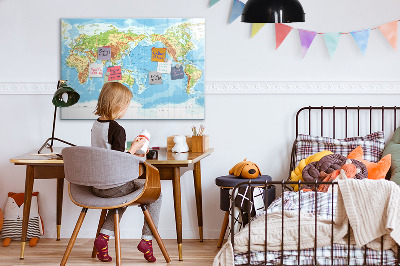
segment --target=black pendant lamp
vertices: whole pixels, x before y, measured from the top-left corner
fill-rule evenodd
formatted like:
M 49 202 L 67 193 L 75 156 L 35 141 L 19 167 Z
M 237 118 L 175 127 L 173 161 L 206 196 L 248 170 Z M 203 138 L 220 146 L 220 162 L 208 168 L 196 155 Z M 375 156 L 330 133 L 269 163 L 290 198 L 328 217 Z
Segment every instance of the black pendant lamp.
M 244 7 L 241 20 L 242 22 L 253 23 L 282 23 L 301 22 L 305 22 L 305 14 L 303 8 L 301 4 L 298 0 L 248 0 Z

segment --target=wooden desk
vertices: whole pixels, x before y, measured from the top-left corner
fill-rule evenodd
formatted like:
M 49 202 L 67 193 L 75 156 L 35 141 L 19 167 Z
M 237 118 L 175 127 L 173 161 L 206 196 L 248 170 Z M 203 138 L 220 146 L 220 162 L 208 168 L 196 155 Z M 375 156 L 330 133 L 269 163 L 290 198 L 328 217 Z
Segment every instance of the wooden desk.
M 53 159 L 57 156 L 48 156 L 32 155 L 37 154 L 37 150 L 11 159 L 10 162 L 16 165 L 26 165 L 25 193 L 24 198 L 23 220 L 22 224 L 21 247 L 20 259 L 24 259 L 24 254 L 25 248 L 31 202 L 34 179 L 52 179 L 57 178 L 57 210 L 56 214 L 57 218 L 56 225 L 57 223 L 57 241 L 60 241 L 60 234 L 62 211 L 63 192 L 64 182 L 64 168 L 62 159 Z M 44 149 L 42 153 L 50 153 L 50 150 Z M 55 149 L 56 152 L 60 152 L 62 149 Z
M 214 149 L 210 149 L 203 153 L 193 153 L 177 154 L 161 149 L 157 160 L 147 160 L 147 162 L 158 168 L 161 180 L 171 180 L 173 184 L 173 190 L 175 214 L 179 260 L 182 260 L 182 221 L 180 176 L 188 170 L 193 170 L 194 185 L 197 211 L 200 241 L 203 241 L 203 227 L 202 204 L 201 179 L 201 172 L 200 161 L 212 153 Z M 36 155 L 37 151 L 32 152 L 10 159 L 10 162 L 16 165 L 26 165 L 25 193 L 21 242 L 21 253 L 20 258 L 24 259 L 24 252 L 25 248 L 28 223 L 34 179 L 44 179 L 57 178 L 57 240 L 60 240 L 60 235 L 62 208 L 64 179 L 63 160 L 54 156 L 42 156 Z M 61 148 L 54 148 L 54 151 L 60 153 Z M 42 153 L 51 152 L 44 150 Z

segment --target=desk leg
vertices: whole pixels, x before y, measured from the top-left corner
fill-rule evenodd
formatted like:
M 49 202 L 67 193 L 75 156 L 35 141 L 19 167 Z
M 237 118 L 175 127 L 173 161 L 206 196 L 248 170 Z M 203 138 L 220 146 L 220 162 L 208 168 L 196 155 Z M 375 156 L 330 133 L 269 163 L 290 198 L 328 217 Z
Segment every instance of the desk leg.
M 26 242 L 26 240 L 28 228 L 29 217 L 31 204 L 32 195 L 34 180 L 34 166 L 28 165 L 27 166 L 26 172 L 25 189 L 24 199 L 23 220 L 22 224 L 21 243 L 21 250 L 20 259 L 24 259 L 24 254 Z
M 173 185 L 174 204 L 175 214 L 176 225 L 177 237 L 178 249 L 179 257 L 179 261 L 182 261 L 182 222 L 181 201 L 181 196 L 180 175 L 180 168 L 178 167 L 174 167 L 173 170 L 174 170 Z
M 60 241 L 60 234 L 61 224 L 62 212 L 63 194 L 64 182 L 64 178 L 58 178 L 57 181 L 57 222 L 57 241 Z
M 203 242 L 203 225 L 202 206 L 202 199 L 201 180 L 201 172 L 200 161 L 196 163 L 195 162 L 193 171 L 194 181 L 195 192 L 198 222 L 199 230 L 200 242 Z

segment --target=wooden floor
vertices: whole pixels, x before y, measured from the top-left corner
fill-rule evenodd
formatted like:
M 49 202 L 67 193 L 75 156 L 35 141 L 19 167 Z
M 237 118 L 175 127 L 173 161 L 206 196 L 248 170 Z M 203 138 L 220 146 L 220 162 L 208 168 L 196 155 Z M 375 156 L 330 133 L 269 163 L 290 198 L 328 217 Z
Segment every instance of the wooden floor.
M 136 247 L 140 240 L 121 240 L 122 254 L 122 265 L 167 265 L 171 266 L 176 265 L 212 265 L 213 259 L 219 250 L 216 248 L 217 244 L 217 240 L 204 240 L 204 242 L 199 242 L 199 240 L 183 240 L 183 261 L 178 261 L 178 252 L 176 240 L 163 240 L 172 261 L 169 265 L 166 263 L 156 242 L 154 240 L 153 247 L 157 260 L 155 264 L 150 264 L 143 258 L 143 254 L 136 249 Z M 0 265 L 60 265 L 61 260 L 67 246 L 69 239 L 63 239 L 59 242 L 54 239 L 40 239 L 36 247 L 26 247 L 24 260 L 19 260 L 20 248 L 20 242 L 12 241 L 9 247 L 4 247 L 0 246 Z M 109 253 L 113 258 L 113 262 L 109 263 L 100 262 L 99 260 L 91 258 L 91 253 L 93 245 L 93 240 L 89 239 L 77 239 L 68 260 L 67 265 L 115 265 L 114 259 L 114 244 L 112 238 L 110 242 Z

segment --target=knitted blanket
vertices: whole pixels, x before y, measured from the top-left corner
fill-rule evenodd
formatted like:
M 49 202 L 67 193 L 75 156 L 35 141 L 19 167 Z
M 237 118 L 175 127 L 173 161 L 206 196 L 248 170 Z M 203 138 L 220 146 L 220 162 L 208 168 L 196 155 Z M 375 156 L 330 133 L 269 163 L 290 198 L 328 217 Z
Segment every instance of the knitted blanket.
M 363 180 L 346 179 L 338 181 L 339 189 L 335 219 L 335 230 L 347 230 L 348 220 L 352 230 L 352 238 L 358 246 L 367 245 L 370 249 L 380 250 L 381 246 L 380 236 L 384 236 L 384 249 L 393 249 L 395 252 L 396 243 L 400 243 L 400 187 L 393 182 L 384 179 L 378 180 L 365 179 Z
M 297 250 L 298 246 L 298 221 L 299 217 L 297 211 L 286 211 L 283 213 L 284 225 L 284 234 L 283 238 L 285 250 Z M 281 249 L 282 229 L 282 212 L 276 212 L 267 215 L 267 249 L 270 251 L 277 251 Z M 300 226 L 301 239 L 300 244 L 301 249 L 314 248 L 315 222 L 315 216 L 310 213 L 301 213 L 300 216 L 301 221 Z M 251 223 L 251 232 L 250 249 L 253 251 L 264 251 L 265 239 L 265 215 L 261 215 Z M 331 221 L 317 216 L 317 246 L 322 247 L 330 244 L 331 238 Z M 229 240 L 221 249 L 214 259 L 213 266 L 234 265 L 234 252 Z M 247 251 L 249 238 L 249 228 L 248 225 L 235 235 L 235 252 L 241 253 Z M 343 244 L 342 240 L 338 242 Z
M 400 244 L 400 188 L 393 182 L 385 180 L 365 180 L 346 179 L 339 181 L 339 188 L 334 229 L 334 243 L 345 244 L 347 239 L 348 221 L 352 229 L 351 243 L 360 246 L 366 245 L 372 249 L 380 250 L 380 237 L 384 235 L 384 249 L 394 249 L 396 242 Z M 284 250 L 296 250 L 298 241 L 298 230 L 301 234 L 300 249 L 314 248 L 315 216 L 308 213 L 300 213 L 301 224 L 298 228 L 298 212 L 287 211 L 283 212 L 284 225 Z M 278 212 L 267 215 L 268 232 L 267 237 L 267 249 L 276 251 L 281 249 L 282 229 L 282 213 Z M 265 218 L 263 214 L 251 223 L 251 233 L 250 250 L 255 251 L 263 251 L 265 243 Z M 317 247 L 330 245 L 331 233 L 331 221 L 317 217 Z M 221 249 L 214 260 L 214 266 L 225 265 L 234 265 L 234 251 L 229 240 Z M 235 235 L 235 252 L 247 252 L 249 230 L 248 226 Z

